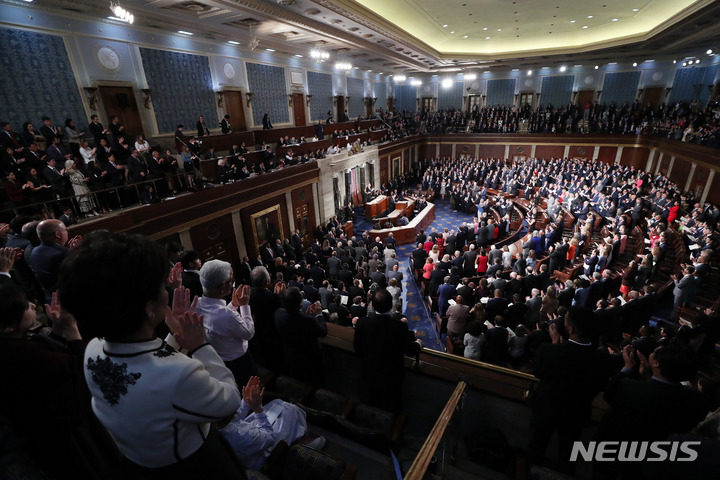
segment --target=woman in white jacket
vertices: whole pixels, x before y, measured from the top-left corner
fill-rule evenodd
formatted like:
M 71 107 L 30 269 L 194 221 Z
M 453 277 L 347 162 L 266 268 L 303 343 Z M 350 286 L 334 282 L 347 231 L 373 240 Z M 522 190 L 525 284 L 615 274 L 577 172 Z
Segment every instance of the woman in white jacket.
M 97 417 L 107 429 L 126 458 L 127 474 L 135 479 L 156 478 L 190 479 L 205 478 L 242 478 L 241 467 L 232 452 L 210 425 L 234 414 L 240 404 L 240 396 L 232 374 L 206 340 L 202 321 L 193 310 L 188 292 L 182 287 L 175 289 L 172 310 L 168 307 L 168 294 L 165 287 L 169 268 L 165 253 L 159 245 L 144 236 L 97 231 L 90 234 L 79 247 L 72 249 L 61 267 L 60 279 L 61 305 L 75 316 L 82 330 L 96 337 L 86 347 L 84 363 L 85 377 L 92 396 L 92 408 Z M 163 340 L 154 336 L 155 329 L 164 320 L 172 333 Z M 173 270 L 171 280 L 182 273 Z

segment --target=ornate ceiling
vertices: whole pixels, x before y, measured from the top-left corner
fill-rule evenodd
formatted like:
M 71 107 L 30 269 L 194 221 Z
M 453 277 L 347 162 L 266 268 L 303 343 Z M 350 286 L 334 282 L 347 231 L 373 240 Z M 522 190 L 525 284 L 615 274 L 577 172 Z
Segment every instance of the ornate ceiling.
M 331 52 L 331 61 L 348 61 L 361 68 L 384 73 L 493 69 L 534 68 L 564 64 L 601 64 L 615 62 L 641 62 L 651 57 L 656 61 L 677 59 L 704 54 L 707 49 L 720 50 L 720 2 L 708 0 L 337 0 L 125 0 L 120 3 L 135 14 L 135 24 L 126 28 L 192 32 L 196 39 L 217 43 L 238 42 L 238 49 L 245 49 L 254 36 L 259 42 L 258 49 L 272 49 L 279 55 L 307 57 L 314 47 Z M 61 14 L 95 18 L 109 22 L 109 0 L 36 0 L 30 4 L 16 0 L 4 0 L 32 8 L 37 8 Z

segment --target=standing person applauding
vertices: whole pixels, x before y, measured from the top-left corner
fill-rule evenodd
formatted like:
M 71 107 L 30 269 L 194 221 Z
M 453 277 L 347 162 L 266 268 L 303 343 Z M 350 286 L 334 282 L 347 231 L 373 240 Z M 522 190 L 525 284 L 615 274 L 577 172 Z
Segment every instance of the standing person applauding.
M 242 469 L 231 451 L 210 424 L 233 414 L 240 405 L 240 396 L 233 377 L 213 348 L 207 342 L 201 318 L 193 311 L 188 292 L 181 286 L 174 293 L 172 310 L 168 306 L 168 295 L 165 287 L 168 276 L 169 264 L 164 250 L 156 243 L 142 236 L 98 231 L 89 235 L 78 249 L 71 252 L 62 266 L 60 277 L 61 303 L 77 320 L 83 330 L 94 336 L 85 350 L 85 376 L 93 398 L 92 407 L 97 417 L 107 429 L 126 458 L 126 478 L 153 479 L 243 478 Z M 155 329 L 164 319 L 171 332 L 164 340 L 154 336 Z M 123 285 L 122 295 L 107 285 Z

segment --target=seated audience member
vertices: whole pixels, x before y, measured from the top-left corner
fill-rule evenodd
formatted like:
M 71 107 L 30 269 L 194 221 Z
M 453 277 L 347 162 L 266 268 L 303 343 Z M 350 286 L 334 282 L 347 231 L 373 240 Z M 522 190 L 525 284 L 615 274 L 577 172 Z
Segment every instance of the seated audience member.
M 273 400 L 264 405 L 262 401 L 264 390 L 260 385 L 259 377 L 251 377 L 247 385 L 242 388 L 242 404 L 230 422 L 219 431 L 227 440 L 243 466 L 253 470 L 261 470 L 272 451 L 280 441 L 284 441 L 289 445 L 304 437 L 307 431 L 307 426 L 305 412 L 295 405 L 278 399 Z M 316 449 L 322 449 L 327 441 L 322 437 L 318 437 L 307 445 Z
M 206 340 L 202 320 L 191 310 L 189 294 L 182 286 L 174 292 L 172 309 L 168 307 L 166 285 L 169 268 L 168 259 L 159 244 L 141 236 L 97 231 L 85 238 L 82 245 L 71 251 L 62 265 L 60 276 L 60 300 L 63 307 L 76 318 L 81 329 L 93 337 L 85 351 L 85 377 L 91 393 L 93 411 L 112 436 L 116 444 L 126 458 L 123 470 L 128 477 L 136 479 L 153 479 L 242 478 L 243 469 L 211 424 L 232 415 L 240 405 L 240 397 L 232 374 Z M 168 335 L 165 340 L 154 338 L 154 331 L 164 319 L 173 334 Z M 123 296 L 108 285 L 123 285 Z
M 46 306 L 48 316 L 52 321 L 52 333 L 48 336 L 30 334 L 41 325 L 36 321 L 36 308 L 18 287 L 0 283 L 0 325 L 0 359 L 4 366 L 0 375 L 6 395 L 0 396 L 0 413 L 12 428 L 14 434 L 24 442 L 24 449 L 34 461 L 55 478 L 62 479 L 93 478 L 117 479 L 118 463 L 112 457 L 118 454 L 111 439 L 92 417 L 90 410 L 90 396 L 84 383 L 82 366 L 85 343 L 82 339 L 74 318 L 61 310 L 55 293 L 52 305 Z M 0 262 L 13 261 L 0 257 Z
M 251 287 L 242 285 L 233 290 L 234 277 L 231 265 L 227 262 L 220 260 L 210 260 L 201 267 L 199 275 L 204 295 L 197 302 L 196 312 L 202 316 L 207 339 L 233 374 L 239 386 L 246 384 L 250 377 L 257 374 L 257 369 L 251 355 L 248 351 L 248 343 L 255 333 L 255 327 L 249 304 Z M 232 295 L 232 300 L 228 303 L 222 298 Z

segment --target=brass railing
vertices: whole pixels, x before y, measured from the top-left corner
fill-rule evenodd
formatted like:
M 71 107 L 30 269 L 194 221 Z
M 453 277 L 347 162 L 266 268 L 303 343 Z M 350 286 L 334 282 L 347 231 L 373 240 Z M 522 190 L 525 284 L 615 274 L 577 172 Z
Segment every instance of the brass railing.
M 457 437 L 456 432 L 458 421 L 456 415 L 462 411 L 462 405 L 467 385 L 466 381 L 460 381 L 445 406 L 403 480 L 422 480 L 434 456 L 437 462 L 437 451 L 441 441 L 444 437 L 446 441 L 442 449 L 441 469 L 438 473 L 444 473 L 449 462 L 454 459 Z M 448 436 L 446 436 L 447 429 L 451 429 Z

